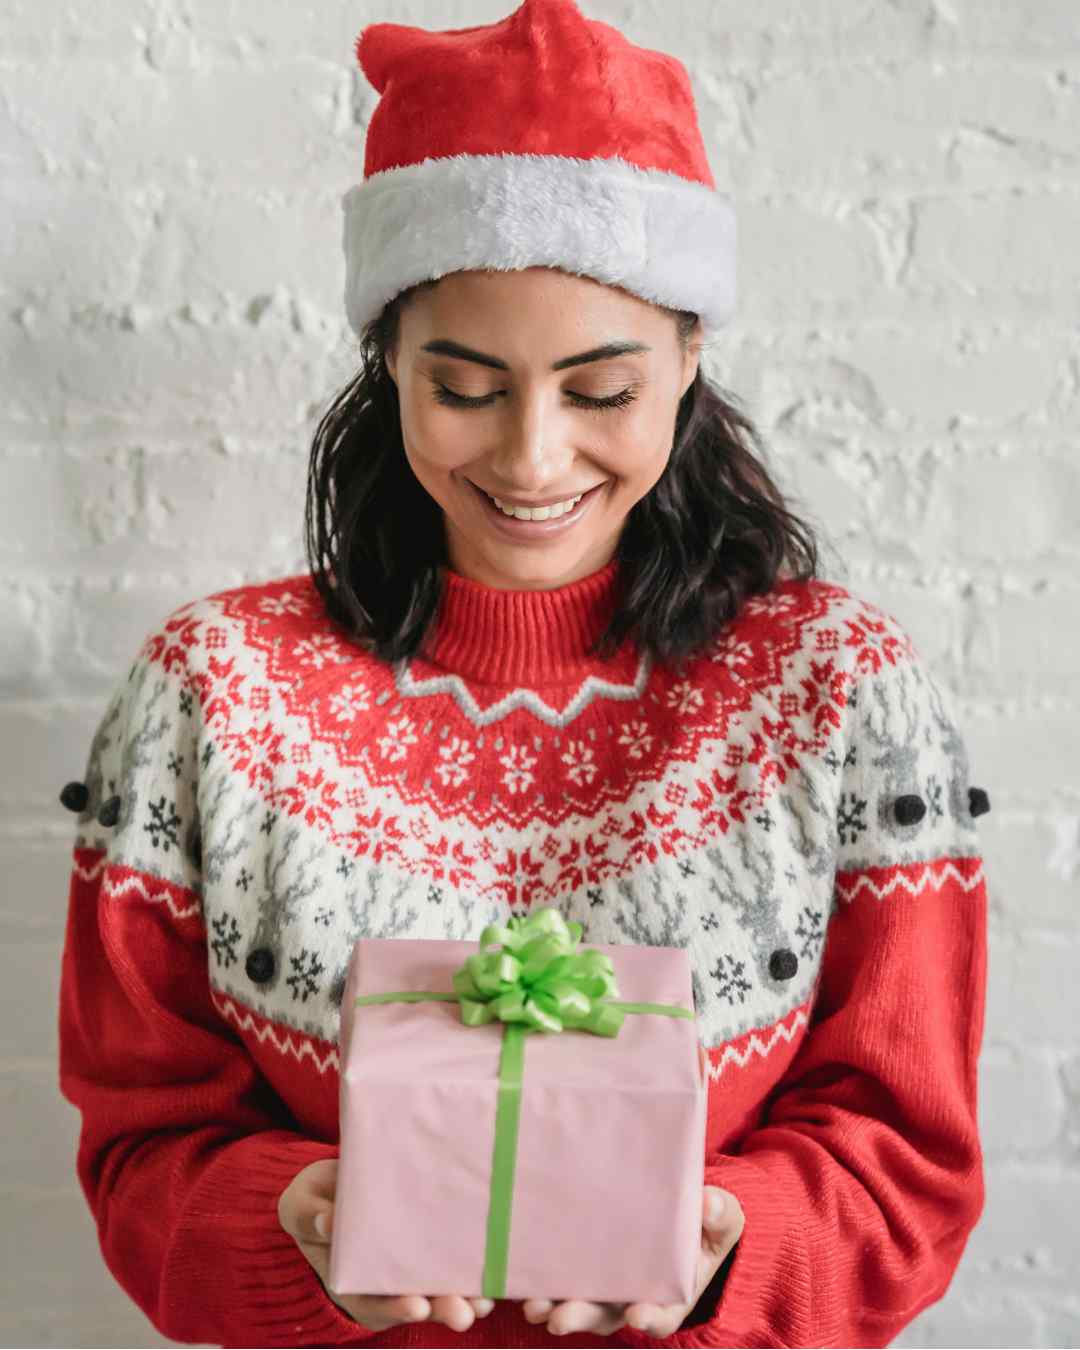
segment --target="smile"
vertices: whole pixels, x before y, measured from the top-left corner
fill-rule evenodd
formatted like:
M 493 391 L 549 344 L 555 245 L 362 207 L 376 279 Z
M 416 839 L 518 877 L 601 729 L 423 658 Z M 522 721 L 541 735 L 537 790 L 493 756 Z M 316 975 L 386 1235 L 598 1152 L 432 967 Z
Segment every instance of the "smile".
M 607 485 L 607 481 L 601 483 L 581 496 L 573 507 L 559 516 L 541 520 L 523 520 L 506 514 L 498 508 L 488 494 L 466 479 L 482 506 L 485 516 L 494 527 L 510 538 L 521 540 L 533 539 L 538 540 L 546 539 L 562 533 L 573 526 L 587 514 L 601 489 Z

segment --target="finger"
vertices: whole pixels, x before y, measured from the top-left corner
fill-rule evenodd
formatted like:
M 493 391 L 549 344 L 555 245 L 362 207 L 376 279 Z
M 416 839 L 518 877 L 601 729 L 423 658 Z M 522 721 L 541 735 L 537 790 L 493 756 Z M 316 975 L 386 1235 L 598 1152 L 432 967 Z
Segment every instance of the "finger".
M 523 1305 L 523 1314 L 528 1322 L 533 1323 L 545 1320 L 554 1306 L 554 1301 L 545 1299 L 527 1299 Z
M 495 1306 L 494 1300 L 489 1298 L 470 1298 L 469 1301 L 478 1317 L 488 1316 Z
M 364 1327 L 372 1331 L 379 1332 L 407 1323 L 423 1322 L 429 1319 L 431 1308 L 429 1300 L 423 1296 L 415 1295 L 383 1296 L 337 1295 L 333 1299 Z
M 279 1221 L 283 1229 L 298 1242 L 317 1247 L 329 1247 L 334 1205 L 308 1199 L 302 1196 L 284 1205 L 279 1205 Z
M 704 1242 L 711 1246 L 714 1251 L 726 1253 L 740 1236 L 745 1225 L 745 1215 L 737 1198 L 731 1193 L 720 1188 L 708 1186 L 704 1188 L 702 1226 Z
M 583 1300 L 567 1300 L 557 1306 L 548 1319 L 548 1331 L 555 1336 L 576 1332 L 591 1332 L 598 1335 L 607 1335 L 625 1324 L 626 1304 L 594 1303 Z
M 470 1300 L 458 1295 L 431 1296 L 430 1301 L 432 1309 L 431 1320 L 442 1323 L 454 1331 L 463 1332 L 469 1329 L 475 1320 L 475 1311 Z
M 673 1305 L 661 1306 L 648 1303 L 639 1303 L 627 1306 L 625 1318 L 626 1323 L 635 1329 L 659 1339 L 671 1336 L 678 1330 L 692 1305 Z
M 335 1201 L 338 1169 L 338 1158 L 321 1159 L 310 1165 L 306 1170 L 305 1182 L 307 1191 L 314 1196 L 331 1202 Z

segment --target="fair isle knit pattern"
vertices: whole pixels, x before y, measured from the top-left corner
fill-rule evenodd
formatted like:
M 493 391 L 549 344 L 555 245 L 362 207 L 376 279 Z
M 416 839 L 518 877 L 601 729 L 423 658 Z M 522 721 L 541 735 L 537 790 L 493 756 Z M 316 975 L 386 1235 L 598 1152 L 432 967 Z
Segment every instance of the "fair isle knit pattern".
M 135 1276 L 124 1263 L 150 1259 L 103 1248 L 116 1275 L 167 1336 L 213 1343 L 437 1345 L 440 1327 L 406 1327 L 375 1335 L 349 1322 L 324 1295 L 305 1261 L 266 1229 L 278 1192 L 313 1157 L 336 1156 L 337 1041 L 347 960 L 358 937 L 475 940 L 487 924 L 553 904 L 583 927 L 582 941 L 687 948 L 697 1020 L 711 1066 L 708 1159 L 713 1181 L 741 1197 L 748 1225 L 717 1307 L 668 1342 L 686 1345 L 885 1344 L 926 1304 L 942 1294 L 983 1204 L 973 1062 L 980 1046 L 985 978 L 985 882 L 973 809 L 975 789 L 950 698 L 895 619 L 826 581 L 785 581 L 749 600 L 737 618 L 680 676 L 650 660 L 631 641 L 605 662 L 587 654 L 617 598 L 617 563 L 549 593 L 496 591 L 447 570 L 437 625 L 422 656 L 390 666 L 371 657 L 332 626 L 306 573 L 219 592 L 175 609 L 147 639 L 120 682 L 88 752 L 62 994 L 62 1087 L 85 1114 L 79 1173 L 100 1219 L 124 1202 L 99 1191 L 101 1160 L 90 1159 L 91 1112 L 108 1112 L 117 1135 L 130 1134 L 114 1097 L 99 1105 L 81 1082 L 139 1085 L 138 1067 L 109 1061 L 73 1005 L 109 995 L 90 986 L 113 981 L 133 1055 L 147 1057 L 147 1082 L 169 1076 L 169 1030 L 212 1041 L 211 1064 L 230 1054 L 246 1089 L 219 1121 L 257 1150 L 256 1101 L 277 1162 L 254 1152 L 245 1167 L 248 1204 L 262 1209 L 263 1248 L 247 1247 L 231 1268 L 278 1284 L 288 1274 L 303 1291 L 271 1318 L 259 1301 L 224 1291 L 219 1300 L 199 1275 L 199 1261 L 229 1267 L 207 1233 L 201 1247 L 190 1229 L 194 1195 L 177 1199 L 187 1246 L 185 1303 L 168 1268 Z M 878 1260 L 858 1256 L 863 1238 L 813 1190 L 832 1218 L 802 1271 L 788 1220 L 765 1200 L 771 1176 L 744 1170 L 783 1154 L 783 1139 L 753 1129 L 765 1107 L 789 1085 L 810 1084 L 818 1123 L 813 1164 L 773 1163 L 775 1185 L 792 1170 L 864 1188 L 860 1197 L 882 1226 Z M 940 1218 L 928 1219 L 913 1249 L 882 1221 L 871 1115 L 896 1109 L 882 1137 L 898 1131 L 913 1153 L 884 1184 L 917 1227 L 919 1160 L 944 1192 Z M 515 1303 L 453 1336 L 464 1345 L 539 1345 L 554 1339 L 523 1321 Z M 100 969 L 74 950 L 85 911 L 100 913 Z M 819 1023 L 867 1037 L 861 1064 L 854 1042 L 835 1060 Z M 829 1118 L 843 1152 L 865 1137 L 869 1169 L 830 1157 Z M 629 1329 L 563 1344 L 655 1344 Z M 826 1265 L 845 1270 L 835 1303 L 819 1295 Z M 853 1268 L 878 1281 L 845 1309 Z M 918 996 L 926 1023 L 913 1023 L 900 1002 Z M 184 1129 L 214 1124 L 181 1107 Z M 784 1271 L 785 1291 L 754 1287 Z

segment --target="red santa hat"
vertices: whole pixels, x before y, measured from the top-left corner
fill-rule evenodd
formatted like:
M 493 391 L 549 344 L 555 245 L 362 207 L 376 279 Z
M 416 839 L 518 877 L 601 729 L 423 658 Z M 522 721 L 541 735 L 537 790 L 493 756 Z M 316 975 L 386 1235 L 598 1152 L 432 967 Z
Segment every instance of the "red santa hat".
M 347 318 L 358 335 L 392 297 L 415 283 L 460 270 L 511 270 L 547 265 L 620 287 L 656 304 L 698 312 L 706 339 L 729 319 L 735 303 L 735 217 L 730 198 L 717 190 L 708 163 L 686 69 L 673 56 L 634 45 L 611 25 L 584 17 L 574 0 L 525 0 L 513 14 L 493 24 L 438 32 L 389 22 L 367 26 L 356 40 L 356 56 L 369 82 L 381 95 L 367 130 L 363 181 L 343 196 Z

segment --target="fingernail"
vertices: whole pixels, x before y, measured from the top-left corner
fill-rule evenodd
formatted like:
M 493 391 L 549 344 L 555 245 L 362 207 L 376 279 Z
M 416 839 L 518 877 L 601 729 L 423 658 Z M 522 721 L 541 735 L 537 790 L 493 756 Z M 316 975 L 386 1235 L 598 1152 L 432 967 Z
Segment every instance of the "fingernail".
M 720 1219 L 723 1214 L 725 1207 L 725 1200 L 723 1195 L 710 1190 L 707 1201 L 707 1213 L 709 1221 L 715 1222 Z
M 321 1209 L 315 1217 L 314 1226 L 319 1235 L 323 1237 L 327 1237 L 329 1233 L 329 1212 Z

